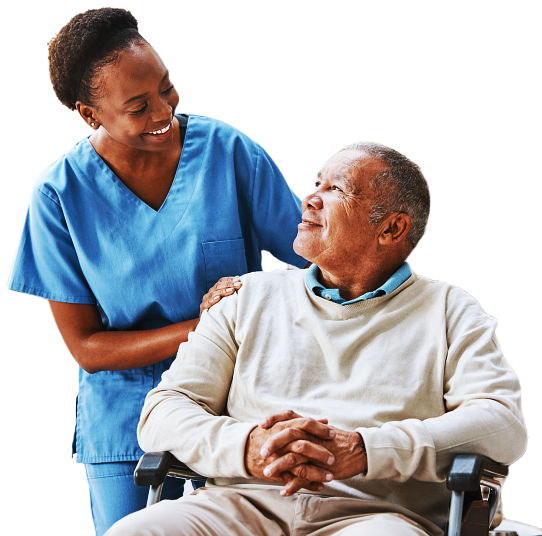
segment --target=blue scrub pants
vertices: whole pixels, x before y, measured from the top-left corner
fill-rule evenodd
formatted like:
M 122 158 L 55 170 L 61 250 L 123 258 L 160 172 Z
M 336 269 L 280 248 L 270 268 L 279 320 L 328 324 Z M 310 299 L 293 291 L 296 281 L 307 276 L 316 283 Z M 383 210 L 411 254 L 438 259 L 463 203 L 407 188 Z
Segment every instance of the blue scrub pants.
M 97 536 L 101 536 L 118 520 L 131 513 L 145 508 L 147 500 L 149 488 L 136 486 L 134 482 L 134 471 L 138 462 L 116 462 L 112 463 L 85 464 L 90 493 L 91 507 L 93 519 Z M 182 496 L 185 480 L 176 478 L 167 477 L 163 487 L 162 494 L 162 499 L 176 499 Z M 204 482 L 192 481 L 193 486 L 197 488 L 203 486 Z

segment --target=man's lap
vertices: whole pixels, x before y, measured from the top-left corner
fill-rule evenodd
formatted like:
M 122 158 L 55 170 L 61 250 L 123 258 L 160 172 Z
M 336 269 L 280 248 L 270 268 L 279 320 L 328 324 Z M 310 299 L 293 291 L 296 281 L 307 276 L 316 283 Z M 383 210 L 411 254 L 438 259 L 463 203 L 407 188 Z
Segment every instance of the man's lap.
M 309 494 L 297 494 L 291 497 L 281 497 L 278 490 L 211 487 L 198 490 L 190 495 L 175 501 L 164 501 L 121 520 L 108 531 L 106 536 L 225 536 L 252 536 L 256 535 L 275 536 L 329 536 L 333 535 L 348 536 L 369 536 L 387 534 L 411 536 L 422 536 L 443 534 L 436 526 L 412 514 L 416 521 L 401 513 L 401 508 L 377 502 L 335 497 L 321 497 Z

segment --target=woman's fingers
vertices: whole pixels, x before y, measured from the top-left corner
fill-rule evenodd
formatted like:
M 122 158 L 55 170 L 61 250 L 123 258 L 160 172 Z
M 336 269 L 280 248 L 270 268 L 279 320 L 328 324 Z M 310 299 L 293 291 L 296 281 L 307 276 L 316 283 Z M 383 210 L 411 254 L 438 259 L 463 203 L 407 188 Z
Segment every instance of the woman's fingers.
M 203 298 L 200 307 L 200 317 L 203 312 L 219 302 L 221 298 L 232 294 L 242 286 L 242 283 L 239 276 L 227 277 L 222 278 L 210 288 L 207 294 Z

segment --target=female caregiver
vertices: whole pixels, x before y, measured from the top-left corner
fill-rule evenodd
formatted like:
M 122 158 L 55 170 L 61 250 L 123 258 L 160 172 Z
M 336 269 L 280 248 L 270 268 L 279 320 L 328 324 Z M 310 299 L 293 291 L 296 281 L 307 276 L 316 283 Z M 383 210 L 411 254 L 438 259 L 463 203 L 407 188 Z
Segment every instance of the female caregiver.
M 11 289 L 47 298 L 64 341 L 80 367 L 75 443 L 76 460 L 86 465 L 93 517 L 98 536 L 122 516 L 145 506 L 147 490 L 133 485 L 133 470 L 142 453 L 136 440 L 136 427 L 146 393 L 159 383 L 162 373 L 170 366 L 180 344 L 197 325 L 201 311 L 241 286 L 232 276 L 215 283 L 221 277 L 261 270 L 261 249 L 267 250 L 283 261 L 302 268 L 307 262 L 293 253 L 292 246 L 301 217 L 299 200 L 293 195 L 275 164 L 258 144 L 228 125 L 204 116 L 174 116 L 179 97 L 157 52 L 139 35 L 135 18 L 126 10 L 105 8 L 76 15 L 49 44 L 50 75 L 56 95 L 69 109 L 76 110 L 93 131 L 43 172 L 37 181 L 10 281 Z M 171 498 L 182 496 L 182 482 L 171 478 L 163 496 Z

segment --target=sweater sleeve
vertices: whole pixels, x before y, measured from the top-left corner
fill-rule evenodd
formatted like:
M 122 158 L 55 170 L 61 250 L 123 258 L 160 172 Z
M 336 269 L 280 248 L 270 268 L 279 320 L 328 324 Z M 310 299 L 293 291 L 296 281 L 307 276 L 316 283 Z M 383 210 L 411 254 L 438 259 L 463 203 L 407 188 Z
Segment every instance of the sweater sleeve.
M 526 447 L 527 435 L 521 410 L 519 381 L 514 372 L 503 356 L 495 335 L 496 321 L 485 313 L 476 301 L 459 289 L 453 287 L 447 296 L 445 336 L 448 349 L 443 372 L 443 415 L 421 421 L 413 418 L 385 423 L 381 428 L 373 427 L 357 429 L 365 441 L 368 460 L 367 479 L 389 479 L 404 481 L 411 477 L 423 481 L 443 481 L 454 455 L 461 453 L 479 453 L 503 464 L 511 464 L 523 454 Z
M 165 372 L 159 385 L 147 395 L 138 427 L 138 440 L 144 451 L 170 451 L 194 470 L 205 476 L 222 477 L 250 477 L 245 469 L 244 460 L 245 445 L 249 434 L 256 424 L 240 422 L 224 414 L 234 369 L 238 346 L 235 336 L 235 329 L 237 305 L 237 293 L 219 302 L 208 311 L 204 312 L 196 331 L 190 334 L 188 342 L 181 344 L 177 357 L 169 370 Z

